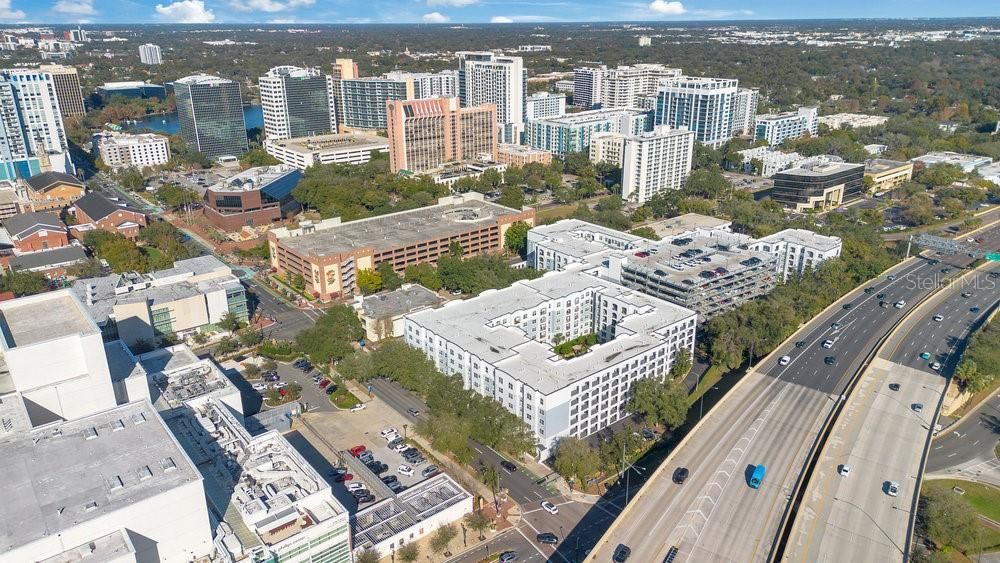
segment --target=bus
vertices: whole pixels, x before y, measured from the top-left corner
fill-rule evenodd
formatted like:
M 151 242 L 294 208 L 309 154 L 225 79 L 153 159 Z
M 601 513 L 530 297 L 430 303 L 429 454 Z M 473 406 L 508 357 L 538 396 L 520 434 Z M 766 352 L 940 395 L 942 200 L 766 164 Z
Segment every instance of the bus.
M 750 487 L 755 489 L 759 488 L 765 476 L 766 472 L 766 467 L 762 464 L 760 464 L 755 466 L 754 470 L 750 478 L 749 483 Z

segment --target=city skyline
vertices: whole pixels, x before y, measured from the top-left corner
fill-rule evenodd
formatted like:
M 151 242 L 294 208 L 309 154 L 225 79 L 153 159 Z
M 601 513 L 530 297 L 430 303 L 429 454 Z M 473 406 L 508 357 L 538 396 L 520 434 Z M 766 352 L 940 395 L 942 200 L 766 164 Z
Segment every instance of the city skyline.
M 833 4 L 802 4 L 793 0 L 764 0 L 753 2 L 725 0 L 684 1 L 668 0 L 600 2 L 596 0 L 491 1 L 487 0 L 375 0 L 361 4 L 340 0 L 58 0 L 43 3 L 24 0 L 0 0 L 0 23 L 36 23 L 59 24 L 84 23 L 236 23 L 306 24 L 311 23 L 353 24 L 376 23 L 415 23 L 438 24 L 486 23 L 492 24 L 621 21 L 677 21 L 823 19 L 992 17 L 1000 16 L 1000 6 L 989 6 L 974 0 L 959 0 L 946 5 L 926 0 L 905 3 L 897 0 L 875 3 L 850 0 Z

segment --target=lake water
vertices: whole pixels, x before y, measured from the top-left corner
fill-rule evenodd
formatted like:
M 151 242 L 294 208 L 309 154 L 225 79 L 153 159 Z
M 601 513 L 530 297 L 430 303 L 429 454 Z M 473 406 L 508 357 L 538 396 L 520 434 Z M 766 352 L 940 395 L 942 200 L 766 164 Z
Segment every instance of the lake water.
M 148 116 L 134 124 L 129 124 L 125 129 L 129 131 L 136 131 L 146 129 L 169 135 L 177 134 L 179 131 L 179 123 L 176 111 L 175 113 L 154 115 Z M 247 129 L 258 128 L 263 128 L 263 118 L 261 106 L 246 106 L 244 109 L 244 116 Z

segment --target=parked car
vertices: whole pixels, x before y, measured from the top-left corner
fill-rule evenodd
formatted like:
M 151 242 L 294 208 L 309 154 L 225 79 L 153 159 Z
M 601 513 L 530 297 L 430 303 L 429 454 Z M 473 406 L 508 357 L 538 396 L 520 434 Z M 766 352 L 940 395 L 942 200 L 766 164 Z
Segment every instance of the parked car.
M 411 447 L 407 447 L 407 448 L 399 452 L 404 457 L 412 456 L 416 454 L 419 454 L 419 451 L 415 448 Z
M 327 395 L 333 394 L 336 390 L 337 389 L 336 385 L 328 385 L 324 390 L 325 394 L 329 394 Z
M 889 387 L 890 390 L 895 391 L 899 391 L 900 389 L 900 384 L 898 383 L 890 383 L 888 387 Z
M 353 480 L 353 474 L 349 473 L 345 473 L 334 476 L 334 482 L 341 483 Z
M 413 476 L 414 472 L 413 468 L 405 464 L 401 464 L 397 469 L 398 473 L 405 476 Z
M 392 440 L 391 440 L 387 443 L 387 447 L 390 449 L 394 449 L 399 445 L 404 443 L 404 442 L 403 438 L 396 436 L 398 437 Z
M 350 454 L 355 457 L 356 457 L 367 449 L 366 446 L 362 445 L 358 445 L 349 449 Z
M 505 551 L 500 554 L 498 561 L 498 563 L 512 563 L 518 559 L 518 554 L 514 551 Z
M 374 460 L 373 454 L 369 451 L 365 451 L 359 453 L 357 457 L 362 462 L 366 464 L 372 463 Z
M 288 386 L 288 382 L 280 382 L 280 381 L 276 383 L 275 382 L 274 387 L 278 389 L 282 389 Z
M 642 438 L 647 441 L 655 439 L 657 433 L 653 429 L 649 428 L 643 428 L 641 432 Z
M 275 382 L 279 380 L 280 376 L 276 374 L 265 374 L 263 377 L 264 380 L 270 382 Z
M 426 467 L 421 471 L 421 478 L 427 478 L 433 476 L 439 472 L 439 468 L 435 465 L 430 465 Z
M 385 438 L 391 434 L 395 434 L 398 435 L 398 430 L 394 427 L 390 427 L 380 431 L 380 437 Z
M 367 465 L 375 475 L 379 475 L 387 471 L 389 467 L 386 463 L 378 462 L 377 460 Z
M 913 403 L 911 406 L 912 410 L 917 413 L 921 413 L 923 409 L 924 405 L 921 403 Z
M 329 379 L 323 379 L 323 380 L 319 382 L 318 386 L 321 390 L 322 389 L 328 386 L 331 382 Z
M 381 479 L 386 485 L 391 486 L 394 484 L 399 482 L 397 477 L 395 476 L 397 475 L 390 475 L 386 476 L 381 478 Z
M 348 492 L 352 492 L 364 489 L 368 489 L 367 488 L 363 483 L 351 483 L 346 486 Z
M 375 495 L 368 493 L 361 495 L 355 497 L 357 502 L 359 505 L 365 503 L 374 502 L 376 499 Z
M 559 513 L 558 509 L 555 505 L 550 502 L 546 501 L 542 501 L 541 506 L 545 511 L 554 515 Z
M 252 385 L 252 388 L 257 391 L 263 391 L 267 389 L 268 385 L 264 383 L 256 383 Z
M 398 442 L 394 441 L 396 444 L 395 446 L 391 446 L 393 450 L 399 453 L 401 453 L 411 448 L 410 447 L 409 444 L 406 443 L 400 438 Z
M 544 544 L 548 544 L 553 545 L 558 543 L 558 537 L 552 533 L 546 532 L 537 534 L 536 539 L 539 543 Z
M 366 405 L 363 403 L 357 403 L 349 410 L 352 412 L 357 412 L 365 409 Z

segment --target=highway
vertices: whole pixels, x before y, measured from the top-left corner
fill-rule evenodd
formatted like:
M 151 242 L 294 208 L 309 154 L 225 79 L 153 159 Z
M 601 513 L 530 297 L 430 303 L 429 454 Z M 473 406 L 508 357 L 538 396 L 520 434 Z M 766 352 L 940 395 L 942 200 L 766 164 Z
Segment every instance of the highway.
M 792 339 L 753 370 L 678 447 L 602 539 L 589 560 L 608 561 L 619 542 L 632 547 L 632 557 L 639 561 L 662 561 L 671 545 L 680 549 L 676 561 L 765 561 L 771 555 L 788 502 L 813 444 L 847 385 L 881 338 L 889 333 L 902 317 L 945 278 L 957 275 L 956 266 L 967 266 L 972 260 L 965 256 L 944 257 L 940 264 L 924 257 L 909 261 L 893 269 L 894 279 L 878 278 L 855 290 L 798 331 Z M 747 484 L 749 474 L 758 463 L 767 466 L 767 475 L 761 489 L 751 489 Z M 1000 229 L 992 227 L 976 235 L 988 248 L 1000 248 Z M 687 467 L 691 474 L 682 486 L 671 483 L 671 474 L 676 467 Z M 880 301 L 906 301 L 902 308 L 878 306 Z M 787 366 L 777 364 L 779 355 L 791 356 Z M 824 340 L 833 340 L 832 348 L 822 348 Z
M 957 351 L 1000 297 L 992 272 L 1000 272 L 1000 265 L 993 264 L 966 277 L 935 295 L 893 333 L 854 389 L 832 431 L 810 480 L 783 558 L 788 561 L 905 561 L 911 511 L 915 503 L 924 451 L 937 418 L 938 406 L 950 375 L 958 359 Z M 886 494 L 886 482 L 898 482 L 898 497 Z M 850 469 L 846 477 L 838 472 L 845 463 Z M 936 371 L 931 366 L 932 361 L 942 364 Z

